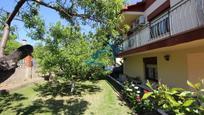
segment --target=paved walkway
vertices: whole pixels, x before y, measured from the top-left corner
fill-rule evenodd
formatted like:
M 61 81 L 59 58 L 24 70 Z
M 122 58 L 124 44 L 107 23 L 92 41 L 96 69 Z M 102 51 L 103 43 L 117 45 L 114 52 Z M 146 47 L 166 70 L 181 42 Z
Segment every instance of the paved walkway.
M 26 78 L 25 75 L 25 67 L 18 67 L 15 72 L 11 77 L 1 84 L 0 85 L 0 90 L 4 89 L 8 90 L 12 90 L 16 89 L 20 87 L 22 87 L 26 85 L 40 81 L 44 80 L 41 78 L 43 77 L 39 77 L 37 73 L 35 68 L 32 69 L 32 78 Z

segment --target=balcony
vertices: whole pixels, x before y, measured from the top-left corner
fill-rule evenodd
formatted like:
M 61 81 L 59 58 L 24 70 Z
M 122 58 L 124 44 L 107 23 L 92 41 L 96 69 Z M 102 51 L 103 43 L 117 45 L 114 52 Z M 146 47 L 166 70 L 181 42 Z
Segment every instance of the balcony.
M 145 25 L 142 29 L 134 31 L 123 43 L 122 45 L 123 49 L 123 52 L 131 49 L 139 47 L 156 42 L 160 40 L 168 38 L 170 39 L 170 36 L 174 36 L 192 29 L 198 28 L 202 26 L 204 26 L 204 0 L 182 0 L 172 7 L 167 11 L 152 21 Z

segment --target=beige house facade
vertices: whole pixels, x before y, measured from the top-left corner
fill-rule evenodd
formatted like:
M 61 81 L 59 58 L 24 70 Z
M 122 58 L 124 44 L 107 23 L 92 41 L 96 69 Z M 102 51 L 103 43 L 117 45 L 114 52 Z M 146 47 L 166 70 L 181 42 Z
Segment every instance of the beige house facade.
M 131 27 L 130 31 L 123 35 L 124 40 L 122 45 L 123 51 L 118 55 L 123 58 L 124 62 L 124 74 L 130 77 L 136 78 L 137 77 L 144 81 L 148 80 L 157 82 L 161 82 L 166 84 L 171 87 L 177 87 L 188 88 L 186 81 L 188 80 L 194 83 L 201 81 L 204 77 L 204 0 L 144 0 L 138 3 L 126 7 L 122 12 L 124 19 L 122 24 L 127 24 Z

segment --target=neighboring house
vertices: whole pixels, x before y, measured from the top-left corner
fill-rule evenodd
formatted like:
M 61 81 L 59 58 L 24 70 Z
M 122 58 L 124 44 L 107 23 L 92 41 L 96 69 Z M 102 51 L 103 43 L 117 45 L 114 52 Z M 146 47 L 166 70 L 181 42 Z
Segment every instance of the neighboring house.
M 146 79 L 158 82 L 159 81 L 168 85 L 172 87 L 180 87 L 187 88 L 186 80 L 188 80 L 194 83 L 198 82 L 202 79 L 204 79 L 204 0 L 142 0 L 144 1 L 129 6 L 121 11 L 124 18 L 123 24 L 127 24 L 131 26 L 130 31 L 125 35 L 123 35 L 124 39 L 123 46 L 123 50 L 118 56 L 123 57 L 124 61 L 124 74 L 131 77 L 138 77 L 145 81 Z

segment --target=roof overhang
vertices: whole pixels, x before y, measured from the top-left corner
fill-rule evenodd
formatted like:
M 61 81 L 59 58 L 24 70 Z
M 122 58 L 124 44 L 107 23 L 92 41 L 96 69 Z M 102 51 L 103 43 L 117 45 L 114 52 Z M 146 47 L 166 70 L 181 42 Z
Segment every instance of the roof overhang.
M 130 11 L 144 12 L 145 10 L 145 2 L 141 1 L 143 2 L 139 2 L 135 4 L 127 6 L 123 9 L 122 10 L 121 12 Z
M 122 21 L 121 26 L 123 25 L 127 25 L 125 24 L 130 25 L 131 25 L 133 21 L 135 21 L 139 16 L 144 15 L 144 12 L 137 12 L 125 11 L 127 12 L 123 12 L 122 15 Z
M 122 28 L 124 25 L 128 25 L 131 26 L 132 22 L 136 20 L 139 16 L 144 15 L 145 7 L 145 2 L 143 1 L 141 2 L 139 2 L 135 4 L 127 6 L 123 9 L 121 10 L 122 20 L 122 21 L 120 25 Z

